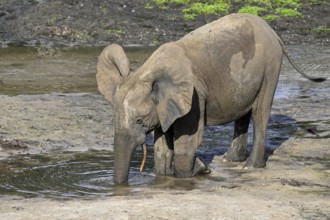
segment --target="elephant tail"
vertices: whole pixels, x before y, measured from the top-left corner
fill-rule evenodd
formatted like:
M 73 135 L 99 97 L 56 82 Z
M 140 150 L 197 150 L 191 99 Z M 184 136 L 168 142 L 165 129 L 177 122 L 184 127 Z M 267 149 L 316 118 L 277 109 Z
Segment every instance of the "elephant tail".
M 291 65 L 304 77 L 311 81 L 316 82 L 322 82 L 326 80 L 326 78 L 320 77 L 313 77 L 309 76 L 305 73 L 295 64 L 290 55 L 288 50 L 280 39 L 279 38 L 279 42 L 281 46 L 283 52 L 286 57 Z

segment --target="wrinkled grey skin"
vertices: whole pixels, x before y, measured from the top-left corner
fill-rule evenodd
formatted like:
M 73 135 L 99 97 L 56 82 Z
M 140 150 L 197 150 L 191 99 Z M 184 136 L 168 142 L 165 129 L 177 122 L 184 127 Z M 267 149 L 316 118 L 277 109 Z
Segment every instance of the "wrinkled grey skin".
M 99 58 L 97 69 L 97 79 L 99 91 L 113 104 L 115 115 L 115 136 L 114 141 L 115 163 L 115 183 L 127 183 L 131 156 L 136 146 L 144 143 L 147 133 L 154 130 L 155 164 L 157 175 L 174 175 L 178 177 L 188 177 L 208 172 L 208 168 L 195 154 L 197 147 L 202 143 L 204 124 L 217 125 L 235 121 L 233 141 L 225 156 L 227 161 L 243 161 L 247 159 L 245 167 L 265 167 L 264 159 L 266 128 L 268 121 L 273 98 L 281 67 L 283 53 L 291 61 L 285 48 L 276 33 L 261 19 L 255 16 L 244 14 L 232 14 L 204 26 L 190 33 L 178 41 L 165 44 L 158 48 L 144 64 L 134 72 L 129 75 L 129 62 L 124 51 L 119 45 L 113 44 L 104 49 Z M 254 123 L 253 149 L 249 156 L 247 150 L 247 133 L 251 115 Z M 307 78 L 314 81 L 324 80 L 310 77 L 301 72 Z

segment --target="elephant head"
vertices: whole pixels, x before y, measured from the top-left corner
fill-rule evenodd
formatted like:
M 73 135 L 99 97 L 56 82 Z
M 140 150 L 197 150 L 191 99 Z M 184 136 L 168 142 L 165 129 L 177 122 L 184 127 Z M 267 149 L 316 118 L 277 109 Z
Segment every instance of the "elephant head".
M 115 179 L 115 183 L 127 183 L 131 157 L 135 148 L 145 142 L 146 134 L 155 128 L 161 126 L 162 132 L 166 132 L 175 120 L 190 112 L 194 87 L 193 82 L 192 64 L 181 47 L 171 44 L 166 44 L 162 46 L 152 54 L 150 58 L 138 69 L 134 72 L 130 73 L 129 61 L 122 47 L 116 44 L 112 44 L 104 49 L 99 57 L 97 65 L 97 75 L 96 75 L 99 91 L 113 106 L 115 122 L 114 149 L 115 163 L 114 167 Z

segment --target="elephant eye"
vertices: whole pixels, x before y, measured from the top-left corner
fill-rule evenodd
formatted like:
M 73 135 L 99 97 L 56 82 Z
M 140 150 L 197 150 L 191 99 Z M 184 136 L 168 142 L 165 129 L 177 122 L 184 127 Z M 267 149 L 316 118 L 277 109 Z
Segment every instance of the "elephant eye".
M 140 118 L 136 120 L 136 124 L 142 124 L 143 123 L 143 119 Z
M 152 91 L 158 93 L 159 89 L 159 86 L 157 82 L 154 82 L 152 85 Z

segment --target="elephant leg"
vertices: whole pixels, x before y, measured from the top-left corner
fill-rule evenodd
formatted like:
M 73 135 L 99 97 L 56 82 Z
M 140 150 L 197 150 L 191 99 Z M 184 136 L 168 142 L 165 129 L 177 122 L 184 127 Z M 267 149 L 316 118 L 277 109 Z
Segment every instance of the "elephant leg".
M 172 129 L 170 128 L 168 132 L 164 133 L 161 128 L 156 128 L 154 131 L 154 157 L 156 172 L 157 175 L 172 175 L 174 174 L 173 167 L 172 162 L 173 164 L 173 140 Z
M 174 127 L 174 172 L 175 176 L 183 178 L 193 176 L 200 174 L 205 174 L 210 173 L 210 171 L 205 163 L 201 159 L 196 156 L 196 151 L 202 141 L 204 128 L 204 124 L 205 102 L 204 98 L 198 97 L 196 92 L 194 93 L 191 111 L 188 114 L 181 118 L 177 119 L 173 127 Z
M 280 64 L 277 68 L 273 69 L 275 71 L 271 72 L 265 73 L 265 78 L 258 96 L 253 104 L 252 108 L 253 128 L 254 126 L 253 137 L 253 147 L 249 157 L 245 165 L 245 167 L 261 168 L 266 166 L 265 157 L 264 159 L 265 151 L 265 147 L 266 131 L 271 109 L 273 98 L 278 80 L 279 73 L 280 69 Z
M 192 172 L 195 156 L 194 158 L 194 154 L 190 153 L 192 154 L 187 153 L 183 154 L 175 153 L 174 160 L 174 174 L 176 177 L 185 178 L 192 176 Z
M 244 161 L 246 160 L 248 156 L 247 143 L 248 129 L 251 116 L 251 112 L 250 110 L 247 114 L 235 121 L 234 135 L 233 140 L 230 147 L 229 148 L 224 157 L 226 161 L 230 161 L 239 162 Z
M 193 135 L 183 132 L 187 129 L 183 127 L 185 123 L 183 121 L 184 119 L 180 118 L 182 119 L 177 120 L 175 128 L 175 133 L 174 140 L 175 138 L 174 147 L 174 176 L 183 178 L 193 176 L 194 165 L 195 163 L 196 158 L 195 153 L 198 146 L 198 144 L 196 138 L 196 134 Z M 192 123 L 187 121 L 188 125 L 187 126 L 188 128 L 192 128 L 191 124 Z
M 180 147 L 176 147 L 175 149 L 174 162 L 174 173 L 176 177 L 186 178 L 187 177 L 195 176 L 199 174 L 208 174 L 211 172 L 208 167 L 200 158 L 196 157 L 195 152 L 196 151 L 191 148 L 183 147 L 184 148 L 184 152 L 182 152 L 182 148 L 180 151 Z
M 269 117 L 269 112 L 271 111 L 263 110 L 257 110 L 253 115 L 254 124 L 253 141 L 253 147 L 249 157 L 244 167 L 248 167 L 261 168 L 266 166 L 264 157 L 265 151 L 265 146 L 266 130 Z

